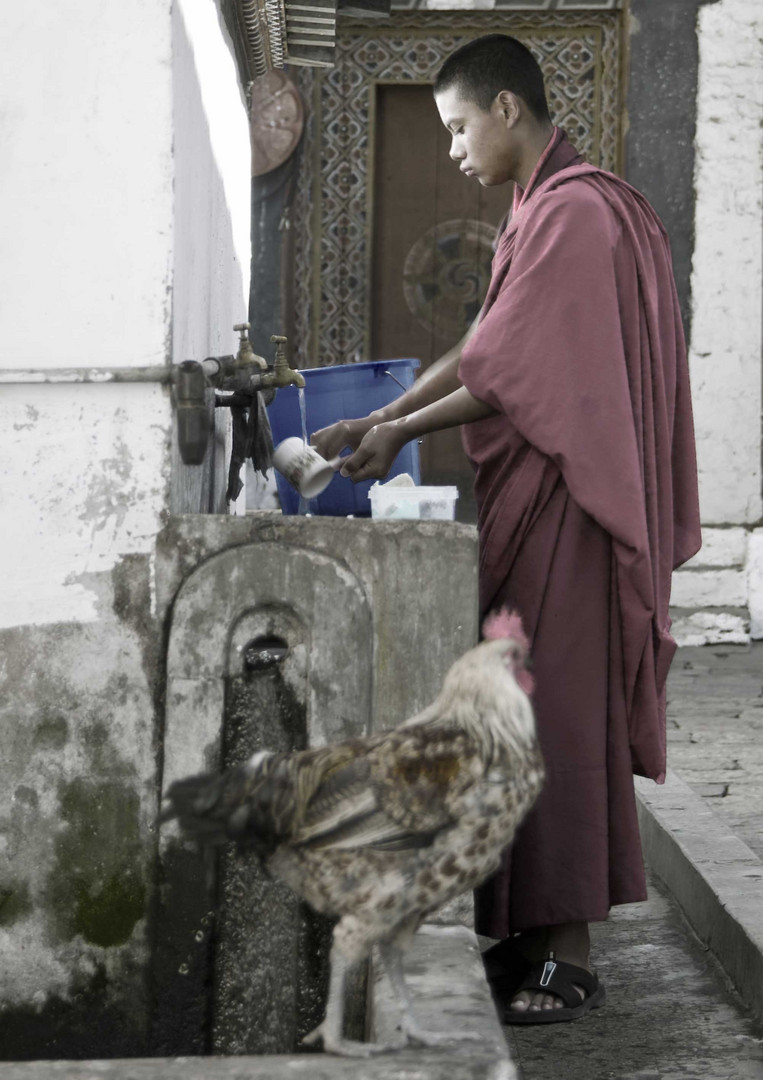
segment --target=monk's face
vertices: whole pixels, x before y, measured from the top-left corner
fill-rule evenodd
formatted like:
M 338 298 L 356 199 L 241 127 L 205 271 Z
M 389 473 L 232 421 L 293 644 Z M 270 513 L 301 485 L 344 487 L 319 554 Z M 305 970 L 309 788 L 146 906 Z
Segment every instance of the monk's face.
M 437 93 L 435 100 L 440 117 L 451 136 L 450 156 L 467 176 L 476 177 L 483 186 L 493 186 L 512 180 L 517 167 L 518 151 L 516 132 L 518 116 L 514 109 L 515 98 L 503 92 L 495 98 L 489 110 L 485 110 L 463 94 L 457 85 Z

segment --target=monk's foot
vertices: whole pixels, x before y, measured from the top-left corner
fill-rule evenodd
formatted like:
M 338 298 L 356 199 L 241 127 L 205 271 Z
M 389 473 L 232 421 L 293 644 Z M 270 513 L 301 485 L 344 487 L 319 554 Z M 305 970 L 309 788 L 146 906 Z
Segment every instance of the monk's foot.
M 564 924 L 528 931 L 513 939 L 529 960 L 536 962 L 553 953 L 556 960 L 565 962 L 590 972 L 590 940 L 587 922 L 577 922 Z M 514 996 L 509 1006 L 512 1011 L 520 1012 L 559 1009 L 566 1007 L 564 1001 L 555 994 L 523 991 Z M 574 985 L 582 1002 L 586 995 L 584 988 Z

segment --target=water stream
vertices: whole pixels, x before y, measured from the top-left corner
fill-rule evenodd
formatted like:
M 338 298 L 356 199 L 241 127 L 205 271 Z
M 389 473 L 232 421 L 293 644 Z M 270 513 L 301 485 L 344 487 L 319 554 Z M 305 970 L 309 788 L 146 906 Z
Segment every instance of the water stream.
M 308 445 L 308 439 L 306 409 L 306 396 L 304 387 L 298 387 L 297 389 L 300 413 L 302 437 L 304 443 Z M 304 499 L 300 494 L 298 510 L 298 515 L 306 515 L 310 513 L 310 508 L 311 500 Z
M 298 397 L 301 421 L 302 437 L 306 445 L 308 442 L 307 424 L 306 413 L 306 406 L 305 387 L 298 387 Z

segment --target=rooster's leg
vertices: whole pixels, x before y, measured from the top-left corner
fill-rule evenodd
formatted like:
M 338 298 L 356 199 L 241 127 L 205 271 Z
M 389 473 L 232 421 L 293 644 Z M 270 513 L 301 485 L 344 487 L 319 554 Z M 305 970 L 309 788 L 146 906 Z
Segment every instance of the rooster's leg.
M 402 951 L 398 946 L 388 943 L 379 945 L 385 972 L 391 985 L 402 1014 L 402 1029 L 410 1044 L 428 1047 L 436 1047 L 463 1040 L 479 1040 L 480 1036 L 472 1031 L 462 1031 L 450 1029 L 446 1032 L 429 1031 L 421 1026 L 415 1016 L 409 990 L 404 978 L 402 959 Z
M 331 952 L 329 993 L 325 1018 L 320 1025 L 303 1038 L 302 1043 L 312 1045 L 321 1040 L 325 1051 L 343 1056 L 366 1057 L 400 1047 L 378 1043 L 370 1043 L 347 1039 L 342 1036 L 344 1013 L 345 985 L 347 973 L 353 964 L 333 943 Z

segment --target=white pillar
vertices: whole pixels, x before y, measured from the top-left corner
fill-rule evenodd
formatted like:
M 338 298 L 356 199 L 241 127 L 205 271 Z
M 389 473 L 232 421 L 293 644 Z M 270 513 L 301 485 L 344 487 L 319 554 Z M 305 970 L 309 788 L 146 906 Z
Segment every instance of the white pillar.
M 699 69 L 697 106 L 695 246 L 692 277 L 693 314 L 690 359 L 697 442 L 704 547 L 690 569 L 676 575 L 673 600 L 684 612 L 676 627 L 678 640 L 738 641 L 762 635 L 763 579 L 756 563 L 757 539 L 750 531 L 762 516 L 761 440 L 763 315 L 763 139 L 763 4 L 758 0 L 724 0 L 699 8 Z

